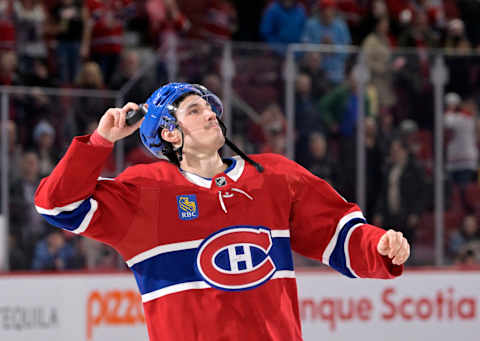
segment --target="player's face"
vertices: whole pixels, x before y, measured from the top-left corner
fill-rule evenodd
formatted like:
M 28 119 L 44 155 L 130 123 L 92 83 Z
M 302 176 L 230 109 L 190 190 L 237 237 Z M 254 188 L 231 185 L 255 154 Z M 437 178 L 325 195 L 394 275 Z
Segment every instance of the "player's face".
M 190 95 L 181 102 L 176 113 L 177 119 L 183 131 L 184 137 L 184 145 L 183 149 L 184 153 L 196 153 L 215 152 L 222 147 L 225 141 L 216 115 L 207 101 L 197 95 Z

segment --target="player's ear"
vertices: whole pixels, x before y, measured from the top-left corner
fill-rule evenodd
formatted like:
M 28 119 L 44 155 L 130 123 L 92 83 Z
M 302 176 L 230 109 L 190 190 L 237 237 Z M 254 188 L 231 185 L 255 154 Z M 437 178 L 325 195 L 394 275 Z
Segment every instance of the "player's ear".
M 172 131 L 169 130 L 164 128 L 163 130 L 162 128 L 161 135 L 162 139 L 173 144 L 174 145 L 178 143 L 180 143 L 180 138 L 181 140 L 180 134 L 178 129 L 175 129 Z

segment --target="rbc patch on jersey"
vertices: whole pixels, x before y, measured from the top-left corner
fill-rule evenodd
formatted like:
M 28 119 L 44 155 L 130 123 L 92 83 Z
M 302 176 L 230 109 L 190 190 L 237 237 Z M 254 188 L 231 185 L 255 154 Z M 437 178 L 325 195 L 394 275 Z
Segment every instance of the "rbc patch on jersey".
M 179 218 L 183 220 L 192 220 L 198 218 L 198 205 L 196 195 L 192 194 L 193 195 L 181 195 L 177 196 L 177 203 Z
M 270 230 L 266 227 L 248 226 L 235 226 L 220 230 L 206 238 L 201 244 L 198 249 L 196 259 L 196 270 L 205 281 L 214 287 L 223 290 L 232 290 L 236 291 L 250 289 L 258 286 L 264 283 L 270 279 L 276 271 L 276 267 L 270 254 L 269 254 L 273 244 Z

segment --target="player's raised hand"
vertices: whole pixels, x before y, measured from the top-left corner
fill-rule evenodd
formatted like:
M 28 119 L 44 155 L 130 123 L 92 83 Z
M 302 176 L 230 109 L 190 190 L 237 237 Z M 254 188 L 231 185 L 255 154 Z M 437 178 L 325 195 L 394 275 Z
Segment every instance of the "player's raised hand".
M 378 243 L 377 248 L 378 252 L 383 256 L 387 256 L 392 259 L 392 263 L 396 265 L 400 265 L 404 263 L 408 258 L 410 254 L 410 246 L 408 242 L 401 232 L 398 232 L 390 229 L 382 236 Z
M 130 135 L 138 129 L 143 121 L 142 119 L 130 126 L 127 125 L 125 120 L 127 112 L 131 110 L 137 110 L 139 106 L 135 103 L 129 102 L 121 108 L 111 108 L 107 110 L 101 118 L 98 126 L 97 131 L 101 136 L 112 142 L 115 142 L 125 137 Z

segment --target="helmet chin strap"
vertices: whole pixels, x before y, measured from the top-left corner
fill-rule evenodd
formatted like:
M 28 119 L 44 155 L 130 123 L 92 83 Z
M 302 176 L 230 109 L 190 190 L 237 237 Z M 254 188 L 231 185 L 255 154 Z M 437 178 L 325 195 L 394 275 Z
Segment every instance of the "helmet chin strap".
M 218 121 L 225 139 L 225 144 L 228 146 L 235 152 L 243 159 L 252 165 L 256 168 L 258 172 L 262 173 L 264 170 L 263 166 L 253 160 L 247 155 L 237 146 L 230 140 L 227 138 L 226 134 L 227 130 L 225 125 L 221 119 L 217 118 L 217 122 Z
M 221 119 L 217 118 L 223 135 L 225 139 L 225 144 L 231 148 L 235 152 L 243 159 L 252 165 L 256 168 L 258 172 L 262 173 L 264 170 L 263 166 L 253 160 L 247 155 L 237 146 L 233 142 L 227 138 L 226 134 L 227 130 L 225 125 Z M 181 162 L 183 159 L 184 135 L 183 131 L 177 124 L 177 128 L 180 132 L 182 137 L 180 146 L 174 150 L 177 156 L 178 162 Z

